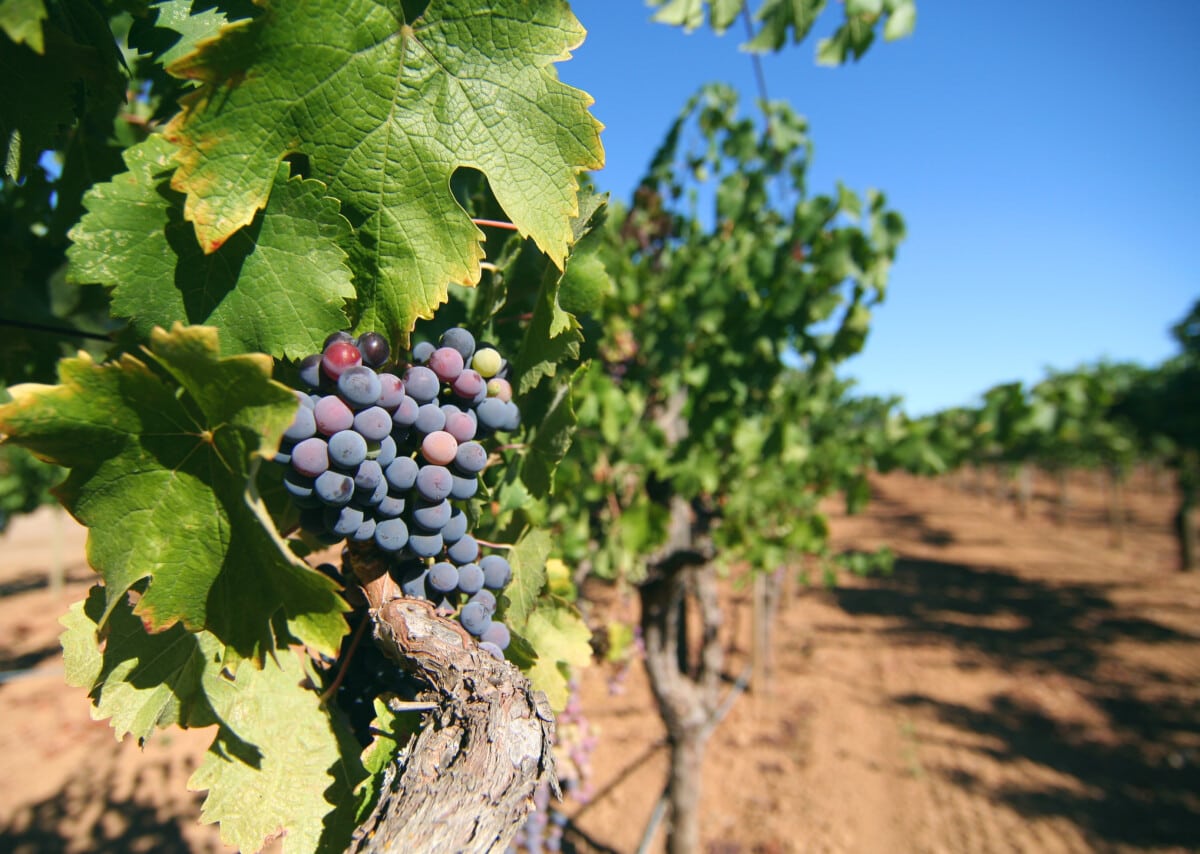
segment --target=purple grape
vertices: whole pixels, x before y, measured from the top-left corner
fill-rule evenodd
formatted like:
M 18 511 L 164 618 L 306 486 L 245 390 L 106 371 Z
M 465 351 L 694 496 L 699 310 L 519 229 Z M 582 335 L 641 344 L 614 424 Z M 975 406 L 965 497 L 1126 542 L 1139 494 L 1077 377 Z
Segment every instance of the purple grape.
M 506 417 L 504 422 L 500 429 L 505 432 L 514 432 L 520 427 L 521 419 L 520 410 L 516 403 L 510 401 L 505 402 L 505 409 Z
M 412 520 L 416 526 L 428 532 L 439 532 L 450 519 L 452 506 L 447 499 L 440 502 L 434 503 L 421 502 L 413 509 Z
M 316 435 L 317 430 L 312 407 L 301 406 L 283 435 L 283 439 L 290 442 L 298 442 Z
M 435 373 L 441 382 L 451 383 L 464 371 L 464 359 L 458 351 L 450 347 L 440 347 L 433 352 L 427 361 L 426 366 Z
M 355 469 L 366 459 L 367 451 L 367 443 L 363 436 L 353 430 L 342 430 L 330 437 L 328 444 L 329 457 L 332 463 L 345 469 Z
M 442 430 L 445 423 L 445 416 L 440 407 L 435 403 L 427 403 L 420 406 L 414 426 L 422 435 Z
M 497 601 L 494 594 L 487 589 L 483 589 L 470 597 L 470 602 L 482 604 L 487 610 L 490 617 L 495 613 L 497 606 Z
M 486 382 L 478 372 L 471 369 L 464 369 L 452 382 L 451 387 L 455 395 L 464 400 L 478 403 L 487 398 Z
M 392 416 L 381 406 L 372 406 L 358 412 L 354 417 L 353 428 L 366 439 L 378 442 L 390 436 L 393 426 Z
M 314 482 L 314 490 L 321 500 L 330 505 L 335 506 L 346 505 L 354 494 L 354 486 L 353 479 L 346 475 L 330 470 L 319 475 Z
M 414 362 L 418 364 L 422 364 L 426 363 L 436 348 L 432 342 L 422 341 L 413 346 L 412 353 Z
M 364 364 L 374 368 L 381 366 L 390 358 L 390 347 L 386 338 L 377 332 L 367 332 L 360 336 L 357 343 Z
M 469 602 L 462 607 L 459 618 L 464 628 L 474 636 L 479 637 L 487 628 L 491 622 L 491 615 L 482 603 L 474 602 Z
M 320 387 L 322 353 L 308 355 L 299 364 L 299 378 L 302 383 L 310 389 L 315 390 Z
M 390 435 L 380 440 L 378 451 L 375 459 L 384 470 L 396 459 L 397 448 L 395 439 Z
M 476 563 L 468 563 L 459 566 L 458 588 L 463 594 L 474 595 L 484 588 L 484 572 Z
M 325 523 L 329 530 L 333 533 L 343 537 L 349 536 L 355 533 L 365 520 L 362 510 L 348 506 L 339 508 L 333 507 L 328 508 L 326 512 Z
M 382 373 L 378 375 L 381 387 L 377 404 L 389 412 L 394 412 L 399 405 L 405 395 L 403 383 L 399 377 L 390 373 Z
M 444 332 L 438 341 L 441 347 L 450 347 L 458 351 L 466 363 L 473 354 L 475 347 L 475 339 L 469 331 L 460 327 L 452 327 Z
M 407 503 L 405 498 L 386 495 L 377 503 L 375 511 L 375 516 L 382 518 L 395 518 L 400 516 L 404 511 Z
M 294 498 L 310 498 L 313 494 L 313 490 L 314 478 L 303 475 L 297 472 L 293 468 L 284 473 L 283 482 L 285 490 Z
M 458 585 L 458 569 L 448 562 L 437 562 L 431 566 L 428 579 L 429 586 L 434 590 L 443 594 L 447 594 L 455 590 Z
M 508 415 L 505 402 L 497 398 L 487 398 L 478 405 L 475 410 L 480 426 L 488 431 L 494 432 L 502 429 L 507 422 Z
M 441 408 L 445 417 L 445 424 L 442 429 L 449 433 L 461 444 L 470 441 L 475 437 L 477 426 L 476 420 L 473 414 L 464 412 L 454 405 L 446 405 Z
M 467 500 L 473 497 L 477 493 L 479 483 L 476 476 L 464 477 L 451 473 L 452 483 L 450 497 L 459 500 Z
M 412 427 L 416 422 L 420 408 L 420 404 L 416 400 L 409 396 L 405 395 L 392 415 L 393 424 L 399 429 L 405 431 Z
M 383 479 L 383 469 L 377 461 L 368 459 L 360 464 L 354 476 L 355 488 L 373 491 Z
M 406 372 L 403 378 L 406 394 L 414 399 L 419 403 L 429 403 L 436 399 L 440 390 L 440 382 L 434 372 L 428 368 L 419 365 L 410 367 Z
M 452 544 L 457 542 L 465 535 L 469 520 L 464 512 L 456 508 L 452 512 L 451 518 L 443 528 L 442 531 L 443 540 L 448 544 Z
M 351 539 L 357 542 L 368 542 L 373 540 L 377 524 L 375 518 L 366 517 L 356 531 L 351 535 Z
M 477 542 L 473 536 L 465 534 L 455 541 L 447 550 L 447 556 L 455 564 L 460 566 L 472 563 L 478 558 L 480 550 Z
M 409 457 L 399 456 L 385 470 L 385 476 L 391 489 L 397 492 L 406 492 L 414 487 L 420 470 L 416 461 Z
M 411 553 L 422 558 L 434 557 L 442 550 L 443 545 L 440 533 L 425 533 L 413 532 L 409 538 L 408 547 Z
M 480 649 L 488 653 L 498 660 L 504 661 L 505 657 L 502 648 L 493 642 L 482 641 L 478 644 Z
M 322 346 L 322 351 L 327 349 L 336 342 L 344 342 L 353 343 L 353 337 L 350 332 L 342 330 L 331 333 L 325 339 Z
M 357 506 L 371 508 L 378 508 L 383 501 L 388 498 L 388 487 L 386 481 L 382 479 L 372 487 L 361 487 L 356 484 L 352 502 Z M 393 517 L 403 512 L 403 505 L 397 512 L 388 514 Z
M 424 599 L 428 573 L 428 569 L 420 568 L 417 572 L 404 580 L 401 584 L 401 589 L 404 594 L 411 598 L 415 598 Z
M 318 437 L 313 437 L 297 443 L 291 452 L 291 465 L 294 470 L 303 475 L 314 478 L 328 470 L 330 463 L 327 444 L 325 440 Z
M 331 436 L 335 433 L 353 428 L 354 414 L 344 401 L 332 394 L 321 398 L 314 406 L 314 415 L 316 426 L 319 432 L 326 436 Z
M 510 643 L 511 637 L 509 629 L 503 624 L 498 622 L 492 621 L 480 636 L 483 642 L 495 644 L 501 650 L 506 649 Z
M 337 383 L 339 395 L 354 407 L 359 409 L 374 405 L 378 399 L 382 390 L 382 386 L 378 376 L 372 368 L 362 365 L 347 368 L 338 378 Z
M 498 555 L 489 555 L 482 558 L 478 563 L 485 574 L 485 586 L 492 590 L 500 590 L 508 584 L 512 576 L 511 566 L 506 559 Z
M 419 495 L 428 501 L 439 501 L 450 497 L 454 484 L 454 477 L 446 467 L 432 465 L 428 465 L 420 468 L 415 481 L 415 487 Z
M 405 547 L 409 540 L 408 529 L 403 520 L 398 518 L 393 518 L 377 522 L 374 533 L 374 538 L 377 545 L 385 551 L 396 552 Z
M 458 446 L 454 462 L 456 469 L 465 474 L 476 475 L 486 467 L 488 456 L 487 452 L 479 442 L 469 441 Z

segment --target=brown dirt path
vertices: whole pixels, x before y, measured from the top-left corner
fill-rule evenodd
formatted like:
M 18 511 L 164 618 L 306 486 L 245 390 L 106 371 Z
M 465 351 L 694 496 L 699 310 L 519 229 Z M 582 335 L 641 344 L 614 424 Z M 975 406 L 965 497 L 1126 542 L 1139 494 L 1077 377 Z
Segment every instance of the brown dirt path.
M 837 547 L 868 550 L 887 543 L 901 556 L 890 578 L 847 581 L 833 590 L 792 587 L 778 621 L 771 691 L 740 696 L 712 740 L 705 769 L 704 839 L 711 854 L 806 852 L 1200 852 L 1200 577 L 1176 574 L 1169 528 L 1170 499 L 1143 477 L 1127 502 L 1133 521 L 1121 550 L 1109 544 L 1103 492 L 1086 476 L 1072 483 L 1073 504 L 1067 526 L 1052 525 L 1048 489 L 1026 521 L 992 498 L 894 474 L 877 480 L 870 512 L 860 517 L 834 516 Z M 44 510 L 0 538 L 0 671 L 35 671 L 0 683 L 0 852 L 224 851 L 212 828 L 196 825 L 199 798 L 184 787 L 208 743 L 206 732 L 158 737 L 144 748 L 115 742 L 106 723 L 89 720 L 84 692 L 63 686 L 57 620 L 92 580 L 82 560 L 82 532 L 68 523 L 57 532 Z M 599 795 L 587 804 L 570 803 L 570 841 L 581 851 L 636 852 L 666 777 L 660 730 L 640 667 L 634 666 L 616 695 L 602 667 L 584 675 L 581 688 L 590 721 L 599 733 L 592 784 Z M 750 629 L 749 596 L 731 586 L 726 626 L 730 681 L 745 669 Z M 43 581 L 56 542 L 67 559 L 67 590 L 55 598 Z M 662 851 L 661 828 L 647 850 Z
M 705 770 L 704 835 L 712 852 L 1051 852 L 1200 850 L 1200 578 L 1176 573 L 1168 527 L 1170 501 L 1145 490 L 1129 498 L 1132 525 L 1122 549 L 1110 547 L 1103 494 L 1084 478 L 1071 486 L 1075 501 L 1066 527 L 1054 526 L 1046 494 L 1026 521 L 994 500 L 897 474 L 876 480 L 873 504 L 864 516 L 834 518 L 835 539 L 844 548 L 871 549 L 888 543 L 900 556 L 892 577 L 798 591 L 781 612 L 776 645 L 777 676 L 769 696 L 745 696 L 714 737 Z M 585 680 L 585 705 L 601 730 L 602 746 L 594 762 L 598 788 L 616 785 L 611 794 L 577 812 L 578 829 L 596 850 L 636 851 L 666 769 L 662 754 L 619 784 L 628 753 L 659 732 L 640 672 L 634 671 L 626 695 L 611 698 L 598 671 Z M 740 596 L 732 613 L 741 652 L 749 648 L 747 599 Z M 661 830 L 650 850 L 661 850 Z M 736 674 L 744 654 L 730 662 Z

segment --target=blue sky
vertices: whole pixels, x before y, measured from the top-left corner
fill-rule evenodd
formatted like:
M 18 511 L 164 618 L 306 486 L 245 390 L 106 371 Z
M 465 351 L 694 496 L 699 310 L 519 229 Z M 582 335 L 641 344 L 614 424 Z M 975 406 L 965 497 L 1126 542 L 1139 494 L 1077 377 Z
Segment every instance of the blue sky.
M 1176 352 L 1167 330 L 1200 295 L 1200 52 L 1200 4 L 1187 0 L 1145 0 L 1138 4 L 1019 0 L 1010 3 L 919 0 L 916 32 L 904 41 L 876 44 L 858 64 L 832 69 L 815 65 L 813 39 L 763 59 L 769 93 L 807 116 L 816 148 L 809 191 L 832 192 L 838 179 L 857 190 L 880 188 L 907 220 L 909 236 L 899 253 L 885 304 L 877 310 L 866 351 L 845 366 L 864 394 L 902 394 L 912 415 L 976 401 L 981 391 L 1000 382 L 1040 380 L 1047 367 L 1066 369 L 1105 358 L 1153 364 Z M 669 123 L 689 96 L 704 82 L 728 81 L 751 99 L 756 93 L 750 57 L 738 50 L 741 30 L 719 37 L 650 23 L 651 9 L 636 0 L 576 0 L 571 6 L 589 32 L 586 42 L 557 70 L 564 81 L 593 95 L 608 164 L 594 179 L 617 198 L 627 199 Z M 835 27 L 841 9 L 830 8 L 818 26 L 818 36 Z

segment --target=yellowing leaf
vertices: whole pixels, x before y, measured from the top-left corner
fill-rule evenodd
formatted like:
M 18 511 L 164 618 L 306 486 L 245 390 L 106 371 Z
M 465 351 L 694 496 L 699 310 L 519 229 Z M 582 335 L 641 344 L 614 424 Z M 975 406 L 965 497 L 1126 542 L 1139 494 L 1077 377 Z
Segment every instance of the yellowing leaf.
M 582 41 L 584 32 L 565 3 L 554 0 L 505 0 L 482 7 L 473 0 L 433 0 L 416 19 L 406 20 L 400 4 L 366 0 L 306 0 L 280 8 L 265 5 L 260 16 L 223 27 L 220 36 L 172 65 L 171 72 L 202 83 L 166 132 L 181 147 L 172 186 L 188 195 L 185 212 L 207 252 L 219 248 L 266 203 L 280 160 L 289 153 L 305 154 L 313 177 L 325 182 L 358 232 L 353 257 L 362 327 L 405 333 L 446 299 L 448 281 L 471 285 L 479 280 L 482 236 L 450 192 L 450 175 L 463 166 L 481 171 L 510 219 L 561 267 L 572 239 L 570 219 L 577 211 L 577 172 L 602 166 L 598 123 L 588 113 L 591 97 L 558 81 L 552 67 Z

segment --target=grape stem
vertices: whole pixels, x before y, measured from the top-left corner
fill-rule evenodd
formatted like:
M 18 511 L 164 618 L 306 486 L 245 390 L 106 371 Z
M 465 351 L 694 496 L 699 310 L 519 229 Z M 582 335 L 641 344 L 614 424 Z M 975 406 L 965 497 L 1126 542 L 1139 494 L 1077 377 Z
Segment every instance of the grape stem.
M 488 219 L 472 218 L 472 222 L 479 226 L 487 226 L 509 230 L 516 231 L 518 227 L 514 224 L 509 222 Z
M 340 661 L 337 673 L 332 683 L 320 696 L 320 701 L 323 706 L 337 691 L 344 679 L 350 662 L 370 620 L 365 615 L 356 628 L 347 651 Z
M 475 539 L 478 544 L 491 548 L 504 549 L 512 550 L 514 546 L 510 544 L 497 543 L 484 540 L 477 537 Z

